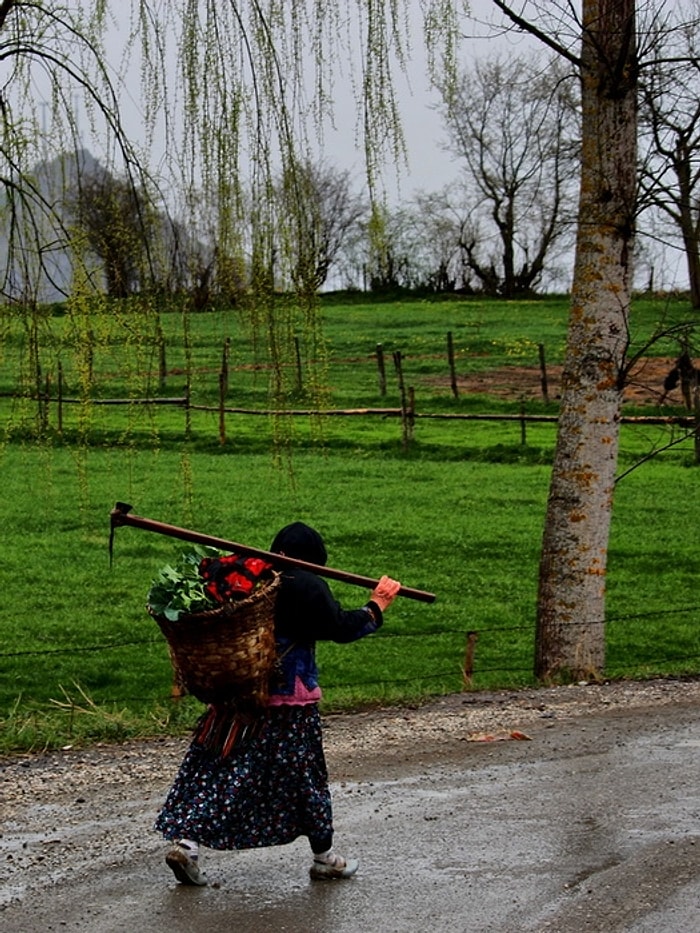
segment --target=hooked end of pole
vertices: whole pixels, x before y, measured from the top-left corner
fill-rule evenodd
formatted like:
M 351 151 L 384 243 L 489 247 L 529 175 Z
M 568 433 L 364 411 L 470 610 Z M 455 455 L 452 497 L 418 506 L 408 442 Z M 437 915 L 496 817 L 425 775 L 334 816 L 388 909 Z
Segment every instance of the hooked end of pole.
M 127 515 L 133 508 L 133 506 L 127 503 L 121 501 L 117 501 L 110 514 L 111 518 L 111 525 L 114 526 L 124 524 L 123 517 Z
M 114 533 L 117 526 L 125 524 L 125 518 L 134 507 L 126 502 L 117 501 L 110 513 L 110 527 L 109 550 L 109 558 L 110 568 L 112 567 L 113 559 L 113 555 Z

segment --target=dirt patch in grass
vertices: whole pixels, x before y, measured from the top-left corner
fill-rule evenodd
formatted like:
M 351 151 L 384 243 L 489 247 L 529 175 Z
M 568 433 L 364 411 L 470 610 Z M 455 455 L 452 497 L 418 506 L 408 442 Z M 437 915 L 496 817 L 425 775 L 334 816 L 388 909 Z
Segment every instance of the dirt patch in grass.
M 538 367 L 508 366 L 482 372 L 458 375 L 457 381 L 458 391 L 462 394 L 483 394 L 509 400 L 540 400 L 544 397 L 542 373 Z M 675 364 L 674 357 L 645 357 L 637 361 L 630 371 L 623 399 L 630 404 L 677 407 L 685 404 L 679 387 L 666 394 L 664 390 L 664 380 Z M 548 399 L 555 400 L 561 395 L 562 365 L 548 365 L 546 369 Z M 443 378 L 439 383 L 450 386 L 450 378 Z

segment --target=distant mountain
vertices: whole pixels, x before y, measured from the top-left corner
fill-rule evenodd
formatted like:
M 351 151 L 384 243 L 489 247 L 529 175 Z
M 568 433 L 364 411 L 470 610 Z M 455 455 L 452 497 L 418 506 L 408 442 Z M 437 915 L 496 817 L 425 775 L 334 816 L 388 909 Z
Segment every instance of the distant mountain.
M 60 153 L 53 158 L 39 163 L 21 180 L 12 179 L 17 184 L 4 197 L 3 213 L 6 219 L 0 228 L 0 273 L 5 283 L 3 290 L 8 297 L 18 298 L 28 294 L 42 304 L 63 300 L 70 290 L 73 279 L 73 269 L 68 246 L 68 229 L 73 221 L 67 203 L 77 190 L 81 177 L 95 177 L 109 172 L 87 149 L 79 149 L 71 153 Z

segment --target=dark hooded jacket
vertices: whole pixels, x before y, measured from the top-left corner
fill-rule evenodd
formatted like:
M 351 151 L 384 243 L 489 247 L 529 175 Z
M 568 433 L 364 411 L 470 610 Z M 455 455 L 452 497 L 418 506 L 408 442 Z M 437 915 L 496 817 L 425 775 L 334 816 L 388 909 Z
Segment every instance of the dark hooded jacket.
M 382 625 L 383 617 L 379 607 L 371 601 L 361 608 L 345 611 L 332 594 L 328 585 L 323 578 L 312 572 L 298 568 L 284 568 L 275 611 L 275 628 L 281 671 L 272 687 L 272 692 L 279 695 L 290 695 L 294 693 L 295 680 L 298 676 L 309 691 L 318 687 L 318 675 L 315 658 L 315 642 L 321 640 L 349 643 L 374 632 Z M 270 551 L 319 565 L 325 565 L 327 560 L 326 549 L 322 537 L 316 530 L 301 522 L 296 522 L 285 527 L 277 534 L 270 547 Z

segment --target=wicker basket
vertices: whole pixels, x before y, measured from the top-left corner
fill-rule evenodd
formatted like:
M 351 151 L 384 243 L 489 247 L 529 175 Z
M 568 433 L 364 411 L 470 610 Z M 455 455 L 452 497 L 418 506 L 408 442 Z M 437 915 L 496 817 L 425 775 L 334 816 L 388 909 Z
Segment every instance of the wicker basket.
M 203 702 L 217 705 L 233 703 L 264 705 L 268 695 L 269 679 L 276 661 L 274 629 L 274 607 L 280 580 L 276 574 L 271 581 L 259 587 L 254 593 L 242 600 L 228 603 L 214 609 L 193 614 L 181 614 L 176 622 L 148 610 L 167 639 L 175 673 L 187 691 Z

